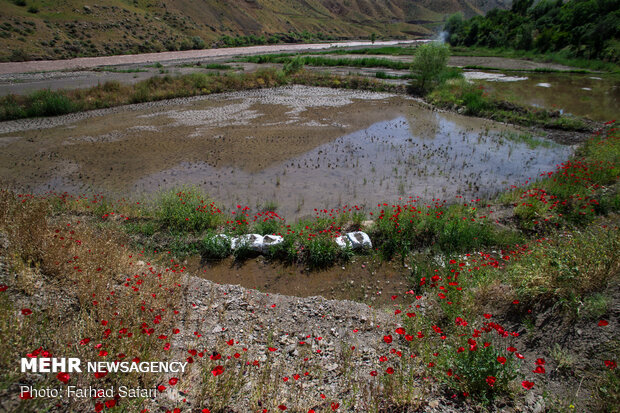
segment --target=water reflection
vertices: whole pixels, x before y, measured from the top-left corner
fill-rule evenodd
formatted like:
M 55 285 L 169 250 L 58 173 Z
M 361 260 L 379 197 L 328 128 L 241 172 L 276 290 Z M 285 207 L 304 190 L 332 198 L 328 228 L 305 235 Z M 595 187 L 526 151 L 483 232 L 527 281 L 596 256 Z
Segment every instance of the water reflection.
M 253 206 L 274 200 L 278 203 L 280 212 L 289 218 L 302 216 L 311 212 L 313 208 L 332 208 L 346 204 L 373 206 L 379 202 L 396 200 L 400 197 L 412 197 L 453 199 L 455 195 L 476 197 L 495 194 L 511 184 L 519 184 L 532 177 L 536 178 L 542 172 L 551 170 L 570 155 L 570 148 L 529 136 L 523 137 L 514 132 L 499 133 L 462 126 L 443 114 L 434 113 L 422 122 L 420 118 L 400 116 L 391 120 L 376 123 L 366 129 L 349 134 L 315 148 L 301 155 L 253 173 L 234 167 L 215 168 L 203 162 L 192 163 L 184 162 L 170 169 L 140 179 L 134 186 L 138 192 L 151 192 L 156 188 L 169 187 L 183 183 L 190 183 L 200 186 L 213 197 L 228 206 L 240 203 Z

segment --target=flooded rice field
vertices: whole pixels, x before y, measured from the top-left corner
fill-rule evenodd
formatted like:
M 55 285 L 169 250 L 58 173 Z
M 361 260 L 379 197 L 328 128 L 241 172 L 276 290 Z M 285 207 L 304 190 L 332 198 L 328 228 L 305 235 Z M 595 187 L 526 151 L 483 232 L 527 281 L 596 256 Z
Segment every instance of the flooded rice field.
M 0 179 L 9 186 L 27 192 L 68 191 L 75 193 L 101 192 L 114 197 L 147 198 L 161 190 L 187 184 L 199 186 L 227 208 L 240 203 L 253 206 L 276 202 L 280 214 L 290 219 L 311 214 L 315 208 L 334 208 L 345 204 L 374 207 L 377 203 L 412 197 L 454 199 L 455 195 L 478 197 L 490 195 L 552 169 L 570 155 L 572 149 L 489 121 L 432 111 L 413 99 L 387 94 L 294 86 L 145 104 L 50 119 L 6 122 L 0 124 Z
M 572 114 L 578 116 L 584 116 L 596 121 L 604 122 L 615 119 L 620 115 L 620 78 L 614 75 L 562 73 L 505 72 L 507 73 L 492 72 L 491 75 L 500 75 L 495 78 L 493 76 L 482 78 L 482 82 L 489 91 L 501 99 L 514 101 L 523 104 L 535 106 Z M 468 76 L 474 78 L 473 74 Z

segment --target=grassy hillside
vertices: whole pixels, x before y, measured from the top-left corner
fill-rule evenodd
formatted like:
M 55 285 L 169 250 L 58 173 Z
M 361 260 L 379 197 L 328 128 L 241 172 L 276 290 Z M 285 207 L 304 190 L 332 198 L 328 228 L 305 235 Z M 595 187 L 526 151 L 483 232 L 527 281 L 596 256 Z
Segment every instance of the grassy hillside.
M 104 0 L 93 2 L 82 0 L 0 0 L 0 60 L 58 59 L 85 56 L 151 52 L 220 46 L 367 37 L 372 33 L 382 36 L 396 37 L 428 36 L 447 14 L 461 11 L 467 16 L 479 15 L 495 7 L 505 7 L 511 0 L 412 0 L 352 0 L 344 2 L 333 0 Z

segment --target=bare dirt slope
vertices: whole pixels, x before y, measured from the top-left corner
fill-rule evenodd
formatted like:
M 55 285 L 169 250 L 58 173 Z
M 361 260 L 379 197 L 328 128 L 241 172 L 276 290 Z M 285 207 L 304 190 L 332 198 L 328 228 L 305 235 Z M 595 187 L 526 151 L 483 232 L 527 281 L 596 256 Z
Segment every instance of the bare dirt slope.
M 295 34 L 306 32 L 323 39 L 366 38 L 373 32 L 386 36 L 428 36 L 446 14 L 462 11 L 467 16 L 481 14 L 495 7 L 506 7 L 510 0 L 446 0 L 438 1 L 418 0 L 414 1 L 398 0 L 355 0 L 346 2 L 330 0 L 234 0 L 230 1 L 208 0 L 195 1 L 185 0 L 156 1 L 136 0 L 132 2 L 117 0 L 104 0 L 93 2 L 78 0 L 55 2 L 0 0 L 0 60 L 59 59 L 74 57 L 139 53 L 195 48 L 194 37 L 199 36 L 208 46 L 221 40 L 222 36 L 264 35 L 267 41 L 271 35 L 279 33 L 282 41 L 302 40 Z

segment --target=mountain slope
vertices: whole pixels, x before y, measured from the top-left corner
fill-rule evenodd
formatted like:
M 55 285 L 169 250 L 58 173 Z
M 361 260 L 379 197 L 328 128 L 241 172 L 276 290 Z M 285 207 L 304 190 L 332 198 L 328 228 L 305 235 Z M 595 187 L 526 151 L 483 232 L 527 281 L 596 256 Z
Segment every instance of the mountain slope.
M 462 11 L 466 16 L 481 14 L 495 7 L 507 7 L 511 0 L 219 0 L 59 0 L 0 0 L 0 60 L 16 60 L 134 53 L 184 49 L 253 42 L 295 41 L 317 39 L 367 38 L 371 33 L 392 37 L 429 36 L 443 20 L 446 14 Z M 249 36 L 243 40 L 238 36 Z

